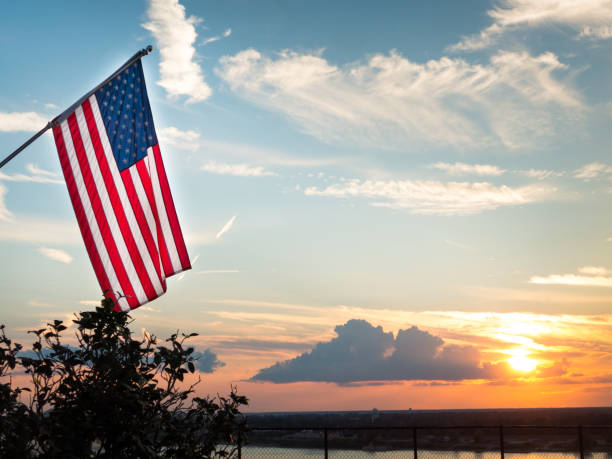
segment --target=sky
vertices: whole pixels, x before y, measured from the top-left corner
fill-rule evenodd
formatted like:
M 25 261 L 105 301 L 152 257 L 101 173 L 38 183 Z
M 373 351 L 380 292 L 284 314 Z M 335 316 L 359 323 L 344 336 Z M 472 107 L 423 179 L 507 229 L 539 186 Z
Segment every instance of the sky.
M 277 411 L 608 406 L 612 398 L 612 163 L 609 152 L 612 141 L 612 0 L 601 0 L 339 1 L 284 2 L 233 0 L 151 0 L 127 2 L 46 2 L 5 4 L 0 20 L 0 157 L 7 155 L 142 48 L 153 44 L 154 52 L 142 59 L 156 130 L 193 269 L 169 279 L 166 295 L 133 311 L 133 331 L 164 337 L 178 330 L 200 333 L 192 342 L 200 354 L 201 394 L 227 393 L 232 385 L 250 399 L 249 411 Z M 77 226 L 51 135 L 45 134 L 0 171 L 0 319 L 11 337 L 27 345 L 27 331 L 54 319 L 70 321 L 75 312 L 92 309 L 102 297 Z

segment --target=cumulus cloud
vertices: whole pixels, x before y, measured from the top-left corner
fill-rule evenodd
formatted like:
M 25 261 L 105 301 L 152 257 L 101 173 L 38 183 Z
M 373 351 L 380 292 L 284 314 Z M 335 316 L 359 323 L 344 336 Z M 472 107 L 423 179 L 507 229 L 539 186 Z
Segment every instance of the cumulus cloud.
M 191 130 L 181 130 L 173 126 L 169 126 L 160 130 L 159 135 L 160 139 L 163 143 L 179 149 L 195 151 L 199 148 L 199 142 L 200 135 L 198 132 Z
M 500 176 L 506 171 L 494 165 L 474 164 L 468 164 L 457 162 L 453 164 L 442 162 L 438 162 L 428 166 L 431 168 L 441 170 L 447 173 L 447 174 L 456 176 L 463 175 L 493 176 Z
M 612 37 L 612 0 L 499 0 L 495 8 L 487 12 L 494 22 L 479 33 L 474 35 L 463 37 L 460 42 L 449 48 L 455 51 L 478 50 L 489 46 L 497 42 L 505 33 L 522 28 L 551 24 L 556 24 L 568 27 L 574 30 L 579 38 L 606 39 Z
M 589 266 L 578 268 L 578 274 L 553 274 L 546 276 L 532 276 L 528 282 L 535 284 L 552 285 L 583 286 L 606 287 L 612 287 L 612 271 L 603 267 Z
M 337 336 L 330 341 L 318 343 L 310 352 L 306 352 L 293 359 L 280 362 L 259 371 L 251 380 L 279 383 L 302 381 L 320 381 L 342 383 L 366 381 L 421 380 L 446 380 L 451 381 L 490 378 L 497 370 L 495 365 L 481 362 L 481 355 L 475 347 L 444 344 L 442 339 L 416 327 L 398 331 L 395 338 L 391 332 L 384 332 L 381 326 L 375 327 L 365 320 L 353 319 L 335 328 Z
M 18 131 L 33 132 L 39 131 L 41 129 L 49 122 L 44 116 L 34 112 L 0 112 L 0 132 L 14 132 Z
M 176 0 L 150 0 L 148 12 L 149 22 L 141 25 L 153 34 L 159 46 L 161 55 L 160 68 L 161 79 L 157 84 L 163 87 L 170 97 L 187 96 L 187 103 L 199 102 L 206 99 L 212 94 L 212 90 L 204 80 L 202 69 L 195 61 L 195 49 L 193 45 L 197 38 L 195 26 L 202 20 L 194 16 L 186 16 L 185 7 Z
M 224 175 L 229 175 L 247 177 L 272 176 L 276 173 L 266 170 L 260 166 L 251 166 L 247 164 L 232 164 L 220 163 L 213 161 L 209 161 L 201 167 L 201 170 L 212 173 Z
M 73 257 L 63 250 L 45 247 L 40 247 L 39 251 L 42 255 L 52 260 L 67 264 L 72 263 Z
M 502 144 L 509 148 L 531 146 L 540 138 L 552 134 L 561 123 L 580 116 L 583 105 L 576 91 L 554 75 L 567 68 L 552 52 L 533 57 L 525 52 L 499 52 L 483 65 L 445 57 L 422 64 L 413 62 L 394 51 L 387 55 L 376 54 L 365 63 L 352 64 L 342 68 L 332 65 L 318 53 L 303 54 L 284 50 L 274 58 L 265 56 L 253 48 L 231 56 L 222 57 L 216 72 L 237 94 L 258 105 L 285 114 L 306 132 L 327 142 L 349 142 L 393 149 L 405 149 L 406 143 L 416 140 L 458 147 L 488 146 Z
M 216 239 L 220 238 L 231 229 L 236 219 L 236 216 L 233 216 L 222 228 L 216 235 Z
M 209 349 L 207 349 L 202 352 L 197 351 L 192 353 L 192 356 L 197 359 L 195 363 L 196 369 L 204 373 L 212 373 L 218 368 L 225 366 L 225 363 L 219 360 L 216 354 Z
M 310 186 L 303 191 L 306 196 L 328 196 L 340 198 L 357 197 L 375 199 L 372 205 L 397 209 L 407 209 L 416 214 L 447 215 L 466 215 L 477 214 L 487 210 L 492 210 L 502 206 L 509 206 L 525 204 L 550 199 L 554 193 L 554 188 L 537 185 L 530 185 L 514 188 L 504 185 L 498 186 L 485 182 L 470 183 L 466 182 L 417 181 L 411 180 L 378 181 L 353 179 L 335 184 L 322 189 Z

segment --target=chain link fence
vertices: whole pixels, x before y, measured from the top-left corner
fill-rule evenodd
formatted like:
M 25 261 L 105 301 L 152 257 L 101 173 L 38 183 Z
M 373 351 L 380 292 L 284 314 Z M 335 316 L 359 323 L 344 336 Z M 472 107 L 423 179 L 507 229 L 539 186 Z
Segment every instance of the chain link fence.
M 346 459 L 523 459 L 612 459 L 612 426 L 553 426 L 518 425 L 514 426 L 453 426 L 365 427 L 253 428 L 244 436 L 237 458 L 252 459 L 276 458 L 299 459 L 305 458 Z

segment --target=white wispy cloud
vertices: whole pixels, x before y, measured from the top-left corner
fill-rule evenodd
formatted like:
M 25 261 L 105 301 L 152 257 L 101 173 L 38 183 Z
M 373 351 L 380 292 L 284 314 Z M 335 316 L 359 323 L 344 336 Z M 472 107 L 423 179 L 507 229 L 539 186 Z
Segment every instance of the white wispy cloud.
M 52 109 L 56 109 L 60 108 L 55 104 L 51 103 L 48 103 L 44 104 L 45 108 Z
M 196 151 L 199 147 L 199 143 L 200 133 L 192 130 L 181 130 L 173 126 L 170 126 L 159 130 L 159 138 L 163 143 L 174 147 L 180 149 L 192 151 Z
M 535 27 L 550 24 L 556 24 L 570 27 L 577 33 L 577 37 L 595 39 L 605 39 L 611 37 L 612 11 L 612 0 L 500 0 L 495 7 L 487 13 L 493 20 L 492 24 L 477 34 L 465 37 L 458 43 L 449 48 L 454 51 L 477 50 L 487 47 L 497 42 L 507 32 L 527 27 Z
M 202 45 L 206 45 L 210 43 L 215 42 L 223 38 L 226 38 L 230 36 L 232 32 L 232 28 L 227 28 L 223 33 L 223 34 L 219 36 L 220 35 L 210 37 L 203 40 Z
M 383 181 L 361 180 L 354 179 L 332 185 L 322 189 L 311 187 L 305 189 L 304 194 L 308 196 L 328 196 L 340 198 L 357 197 L 372 199 L 377 199 L 371 205 L 399 209 L 409 209 L 413 214 L 452 215 L 470 215 L 504 206 L 513 206 L 551 199 L 555 192 L 555 188 L 536 185 L 530 185 L 514 188 L 505 185 L 496 186 L 486 182 L 450 182 L 405 180 Z
M 207 38 L 202 41 L 202 45 L 206 45 L 213 42 L 220 40 L 222 38 L 219 36 L 215 36 Z
M 199 271 L 196 271 L 195 274 L 216 274 L 235 273 L 239 273 L 242 271 L 238 270 L 203 270 Z
M 266 170 L 260 166 L 251 166 L 247 164 L 231 164 L 219 163 L 214 161 L 210 161 L 201 166 L 201 170 L 212 173 L 224 175 L 230 175 L 247 177 L 248 176 L 258 177 L 259 176 L 270 176 L 277 175 L 276 173 Z
M 21 242 L 37 244 L 82 245 L 82 239 L 76 221 L 66 221 L 23 215 L 14 215 L 10 213 L 3 218 L 3 208 L 1 196 L 2 194 L 2 184 L 0 184 L 0 241 L 6 241 Z
M 7 192 L 7 188 L 0 183 L 0 222 L 4 221 L 5 222 L 11 222 L 12 220 L 12 214 L 7 208 L 5 203 L 4 198 Z
M 285 50 L 272 59 L 251 48 L 232 56 L 223 56 L 216 72 L 237 94 L 262 107 L 284 113 L 300 126 L 302 130 L 327 142 L 349 142 L 403 150 L 407 142 L 419 140 L 458 147 L 485 146 L 500 143 L 510 148 L 530 146 L 538 139 L 551 135 L 560 124 L 580 116 L 583 105 L 577 92 L 568 84 L 557 78 L 555 74 L 568 68 L 551 52 L 534 57 L 526 52 L 499 52 L 484 64 L 472 64 L 464 60 L 445 57 L 422 64 L 413 62 L 394 51 L 387 55 L 376 54 L 365 63 L 352 64 L 342 68 L 331 64 L 318 53 L 303 54 Z
M 72 263 L 73 257 L 63 250 L 45 247 L 41 247 L 38 249 L 41 254 L 50 259 L 63 263 L 67 264 Z
M 534 178 L 540 180 L 542 180 L 553 177 L 560 177 L 565 175 L 565 171 L 557 171 L 541 169 L 530 169 L 528 170 L 522 170 L 516 171 L 517 173 L 525 176 L 530 178 Z
M 48 123 L 48 119 L 44 117 L 44 116 L 34 112 L 0 112 L 0 132 L 15 132 L 19 131 L 32 132 L 38 131 L 44 127 Z
M 79 304 L 86 306 L 100 306 L 101 302 L 101 300 L 81 300 L 80 299 Z
M 41 307 L 45 308 L 50 307 L 55 307 L 55 305 L 50 303 L 42 302 L 41 302 L 34 299 L 30 300 L 26 303 L 30 306 L 37 307 Z
M 449 239 L 445 239 L 444 241 L 445 243 L 454 247 L 455 247 L 467 250 L 474 250 L 474 247 L 473 247 L 469 245 L 454 241 Z
M 56 172 L 50 171 L 40 168 L 36 165 L 31 163 L 27 163 L 29 164 L 26 164 L 26 170 L 32 174 L 35 175 L 45 176 L 52 177 L 56 177 L 60 176 Z
M 149 21 L 141 25 L 153 34 L 160 49 L 161 58 L 160 65 L 161 80 L 157 83 L 167 91 L 169 97 L 187 96 L 187 103 L 199 102 L 208 98 L 213 92 L 206 82 L 201 68 L 195 60 L 195 49 L 193 45 L 197 39 L 197 34 L 195 26 L 202 20 L 194 16 L 186 16 L 185 7 L 176 0 L 150 0 L 149 8 L 147 12 Z
M 231 229 L 236 219 L 236 216 L 233 216 L 222 228 L 216 235 L 216 239 L 218 239 L 226 233 Z
M 578 269 L 578 274 L 553 274 L 546 276 L 532 276 L 528 281 L 533 284 L 556 285 L 579 286 L 612 287 L 612 270 L 603 267 L 593 266 L 586 266 Z
M 194 267 L 198 260 L 200 256 L 200 255 L 198 252 L 191 260 L 191 264 L 192 268 Z M 176 281 L 182 281 L 188 271 L 184 271 L 180 273 L 176 279 L 178 280 Z
M 593 162 L 585 165 L 574 171 L 574 177 L 586 180 L 594 179 L 595 178 L 612 173 L 612 167 L 602 163 L 597 162 Z
M 328 156 L 323 158 L 310 158 L 303 155 L 295 156 L 283 151 L 275 150 L 265 147 L 261 147 L 249 144 L 222 141 L 207 139 L 201 139 L 200 146 L 210 154 L 214 154 L 224 157 L 236 157 L 256 161 L 260 163 L 270 164 L 279 166 L 310 167 L 317 167 L 339 163 L 339 160 Z
M 32 164 L 27 164 L 26 169 L 31 175 L 21 173 L 11 174 L 6 174 L 0 171 L 0 180 L 16 182 L 28 182 L 52 184 L 58 184 L 62 185 L 65 184 L 64 180 L 58 177 L 56 173 L 42 169 Z
M 450 175 L 456 176 L 465 175 L 492 176 L 499 176 L 505 173 L 505 170 L 493 165 L 477 164 L 469 164 L 458 162 L 453 163 L 437 162 L 428 166 L 429 168 L 438 169 L 443 171 Z

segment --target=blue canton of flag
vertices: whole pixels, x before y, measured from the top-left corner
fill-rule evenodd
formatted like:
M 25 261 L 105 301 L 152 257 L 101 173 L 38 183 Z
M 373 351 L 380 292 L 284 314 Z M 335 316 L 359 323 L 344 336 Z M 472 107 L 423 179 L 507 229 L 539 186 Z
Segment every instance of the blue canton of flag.
M 155 131 L 145 85 L 141 60 L 138 60 L 116 78 L 95 93 L 96 95 L 109 140 L 120 171 L 128 168 L 147 155 L 147 149 L 158 143 Z

